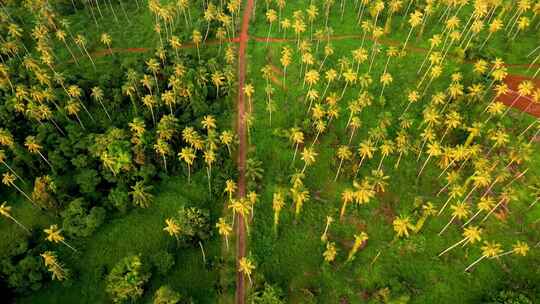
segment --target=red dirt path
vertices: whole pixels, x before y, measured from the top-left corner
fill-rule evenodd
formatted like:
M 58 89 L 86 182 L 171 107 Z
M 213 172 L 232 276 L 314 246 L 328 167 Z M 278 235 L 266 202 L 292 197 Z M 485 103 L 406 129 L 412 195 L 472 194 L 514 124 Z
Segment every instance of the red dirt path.
M 501 96 L 498 100 L 502 102 L 508 106 L 510 106 L 519 95 L 518 91 L 518 85 L 524 80 L 531 80 L 533 79 L 524 76 L 518 75 L 508 75 L 504 81 L 508 86 L 510 90 L 509 94 Z M 522 96 L 518 98 L 513 107 L 523 111 L 527 110 L 526 113 L 536 117 L 540 118 L 540 104 L 535 104 L 530 96 Z M 536 79 L 538 80 L 533 81 L 536 89 L 540 87 L 540 79 Z
M 247 139 L 245 113 L 244 85 L 246 76 L 246 60 L 245 55 L 249 38 L 248 33 L 250 17 L 254 4 L 254 0 L 247 0 L 244 8 L 240 35 L 239 38 L 238 63 L 237 122 L 237 133 L 239 137 L 238 164 L 238 198 L 244 198 L 246 194 L 246 179 L 245 175 L 247 152 Z M 235 302 L 238 304 L 245 304 L 245 279 L 243 274 L 239 270 L 239 262 L 246 254 L 246 230 L 244 218 L 241 214 L 237 214 L 237 229 L 236 254 L 237 262 L 236 289 Z

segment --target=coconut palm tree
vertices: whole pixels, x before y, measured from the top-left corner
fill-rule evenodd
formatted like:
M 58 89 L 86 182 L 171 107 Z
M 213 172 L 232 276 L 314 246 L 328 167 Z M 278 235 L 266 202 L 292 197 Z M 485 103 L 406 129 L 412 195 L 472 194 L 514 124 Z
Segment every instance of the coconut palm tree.
M 354 242 L 352 247 L 350 251 L 347 258 L 346 263 L 350 262 L 354 259 L 356 254 L 360 248 L 361 247 L 366 243 L 369 238 L 369 236 L 364 232 L 359 233 L 361 234 L 355 235 L 354 236 Z
M 80 64 L 74 55 L 71 49 L 67 43 L 65 37 L 66 39 L 66 33 L 64 30 L 58 29 L 55 33 L 55 37 L 64 44 L 64 45 L 70 54 L 74 62 L 78 65 Z
M 411 14 L 410 13 L 408 22 L 411 28 L 404 43 L 403 47 L 401 51 L 402 52 L 404 51 L 409 40 L 413 30 L 419 25 L 422 23 L 423 14 L 421 11 L 417 10 Z
M 138 181 L 134 184 L 136 185 L 131 186 L 131 191 L 128 193 L 131 195 L 133 203 L 137 206 L 142 207 L 140 208 L 145 208 L 149 207 L 153 199 L 153 195 L 149 192 L 154 187 L 150 186 L 146 186 L 143 181 Z
M 369 179 L 365 179 L 360 183 L 356 182 L 358 181 L 353 181 L 353 186 L 355 190 L 354 193 L 354 199 L 355 203 L 360 205 L 369 203 L 370 200 L 374 197 L 375 193 L 374 189 L 374 185 L 370 183 Z
M 179 242 L 179 238 L 181 230 L 181 228 L 175 219 L 171 218 L 168 218 L 164 220 L 166 225 L 163 229 L 163 231 L 167 232 L 170 236 L 172 236 L 176 238 L 177 242 Z
M 274 232 L 277 233 L 277 227 L 279 223 L 280 212 L 285 204 L 285 203 L 282 191 L 278 191 L 273 194 L 272 207 L 272 208 L 274 212 Z
M 493 242 L 493 243 L 485 241 L 483 246 L 481 247 L 482 253 L 481 257 L 476 260 L 463 271 L 467 272 L 473 267 L 481 261 L 486 258 L 493 258 L 497 256 L 502 253 L 501 245 L 498 243 Z
M 192 37 L 192 43 L 196 46 L 198 58 L 199 62 L 201 60 L 199 47 L 202 41 L 202 36 L 201 32 L 197 30 L 194 30 L 193 29 L 191 39 Z
M 251 260 L 252 259 L 250 259 L 246 257 L 242 257 L 238 262 L 238 271 L 244 275 L 247 276 L 251 284 L 251 276 L 252 272 L 255 268 L 255 266 Z
M 106 33 L 102 33 L 100 37 L 100 42 L 108 48 L 110 54 L 112 55 L 113 53 L 111 48 L 112 40 L 111 36 L 108 33 L 104 32 Z
M 4 150 L 0 149 L 0 163 L 4 164 L 8 170 L 12 173 L 20 180 L 24 183 L 26 183 L 25 182 L 6 162 L 6 155 Z
M 340 220 L 342 220 L 344 216 L 346 209 L 347 205 L 352 202 L 355 198 L 355 191 L 349 188 L 346 188 L 341 194 L 342 206 L 340 212 Z
M 304 173 L 307 167 L 313 164 L 315 161 L 318 154 L 314 149 L 313 147 L 304 147 L 303 151 L 301 153 L 301 158 L 304 162 L 304 164 L 303 168 L 301 172 Z
M 375 150 L 377 149 L 371 139 L 368 139 L 362 142 L 361 141 L 358 151 L 360 155 L 361 159 L 358 168 L 360 168 L 366 158 L 369 159 L 373 158 Z
M 488 196 L 484 196 L 480 198 L 480 200 L 477 205 L 477 211 L 468 221 L 464 223 L 462 227 L 466 226 L 470 223 L 482 212 L 489 212 L 495 205 L 495 201 L 492 197 Z
M 461 220 L 469 216 L 470 213 L 469 208 L 470 208 L 468 204 L 464 202 L 461 202 L 450 206 L 451 211 L 452 209 L 452 216 L 450 220 L 443 228 L 438 234 L 440 236 L 450 225 L 455 219 Z
M 0 206 L 0 215 L 5 217 L 11 220 L 16 223 L 19 227 L 23 228 L 24 230 L 30 234 L 31 234 L 30 230 L 15 218 L 11 215 L 11 206 L 9 206 L 8 207 L 7 202 L 4 201 Z
M 56 224 L 55 224 L 48 227 L 50 228 L 44 229 L 44 231 L 47 235 L 45 240 L 55 243 L 61 243 L 65 245 L 75 252 L 77 252 L 78 251 L 66 242 L 64 237 L 61 235 L 61 231 Z
M 228 249 L 229 247 L 228 242 L 228 238 L 232 232 L 232 226 L 226 223 L 225 219 L 220 217 L 218 223 L 216 223 L 216 227 L 218 228 L 218 233 L 225 238 L 226 244 L 226 248 Z
M 232 197 L 236 190 L 237 190 L 237 186 L 235 182 L 231 179 L 228 179 L 226 182 L 225 188 L 224 191 L 225 192 L 227 193 L 230 201 L 232 201 Z
M 2 176 L 2 183 L 7 186 L 12 186 L 27 199 L 33 204 L 34 204 L 33 200 L 20 188 L 15 184 L 16 177 L 15 175 L 8 172 L 4 172 Z
M 291 191 L 291 195 L 294 203 L 295 205 L 295 217 L 298 218 L 304 203 L 309 200 L 310 196 L 309 191 L 308 191 L 304 189 L 298 189 L 293 187 L 290 191 Z
M 41 149 L 43 148 L 39 143 L 35 137 L 36 136 L 27 136 L 25 140 L 25 145 L 30 153 L 35 154 L 39 154 L 42 159 L 48 164 L 53 171 L 54 171 L 54 169 L 50 163 L 44 155 L 42 154 Z
M 95 64 L 91 56 L 86 47 L 86 43 L 87 43 L 86 39 L 83 35 L 79 34 L 75 37 L 74 41 L 77 46 L 83 50 L 90 60 L 95 71 L 95 68 L 96 70 Z
M 269 9 L 266 13 L 266 19 L 269 24 L 269 27 L 266 42 L 267 47 L 272 27 L 273 23 L 278 19 L 277 12 L 273 9 Z
M 340 171 L 344 160 L 350 160 L 352 156 L 352 153 L 349 147 L 350 146 L 343 145 L 339 147 L 337 151 L 337 156 L 340 160 L 338 168 L 334 181 L 336 181 L 339 176 Z
M 328 230 L 331 224 L 334 220 L 333 217 L 329 216 L 326 216 L 326 223 L 324 231 L 322 235 L 321 236 L 321 241 L 323 242 L 327 242 L 327 236 Z
M 434 156 L 436 157 L 441 155 L 442 153 L 442 151 L 439 143 L 437 142 L 430 142 L 428 145 L 427 154 L 428 152 L 428 157 L 421 168 L 417 176 L 418 179 L 421 175 L 426 166 L 430 159 Z
M 515 104 L 518 100 L 524 96 L 528 96 L 531 95 L 535 87 L 535 86 L 532 81 L 528 80 L 523 80 L 518 86 L 518 96 L 512 101 L 510 105 L 507 109 L 503 114 L 501 118 L 505 116 Z
M 327 242 L 325 251 L 323 253 L 324 261 L 329 263 L 334 261 L 337 254 L 336 245 L 335 247 L 335 242 Z
M 93 87 L 91 93 L 91 97 L 93 97 L 95 101 L 99 102 L 103 109 L 106 115 L 111 122 L 112 122 L 112 120 L 106 108 L 103 103 L 104 94 L 103 91 L 100 87 Z
M 414 229 L 414 226 L 410 221 L 409 217 L 405 216 L 398 216 L 400 217 L 396 217 L 393 221 L 393 228 L 396 233 L 398 238 L 401 237 L 409 237 L 409 230 Z
M 207 167 L 207 175 L 208 179 L 209 193 L 211 192 L 211 173 L 212 165 L 216 160 L 216 156 L 214 151 L 212 150 L 206 150 L 208 151 L 204 151 L 203 157 L 206 165 Z
M 526 256 L 528 253 L 530 249 L 529 245 L 526 243 L 521 241 L 517 241 L 512 247 L 512 250 L 507 251 L 490 258 L 498 258 L 506 255 L 513 254 L 519 255 L 522 256 Z
M 196 157 L 196 153 L 194 149 L 190 147 L 185 147 L 187 148 L 182 148 L 181 152 L 178 153 L 178 155 L 179 159 L 185 162 L 188 168 L 188 183 L 190 183 L 191 172 L 191 168 Z
M 44 253 L 40 254 L 44 261 L 45 266 L 47 267 L 48 271 L 52 273 L 52 278 L 56 280 L 62 281 L 68 278 L 69 274 L 69 271 L 58 261 L 55 253 L 51 251 L 45 251 Z
M 462 234 L 464 238 L 454 244 L 443 251 L 438 255 L 439 257 L 443 255 L 453 249 L 459 245 L 465 246 L 465 245 L 469 244 L 473 244 L 476 242 L 481 241 L 481 239 L 482 229 L 478 227 L 474 226 L 470 226 L 472 227 L 465 228 Z

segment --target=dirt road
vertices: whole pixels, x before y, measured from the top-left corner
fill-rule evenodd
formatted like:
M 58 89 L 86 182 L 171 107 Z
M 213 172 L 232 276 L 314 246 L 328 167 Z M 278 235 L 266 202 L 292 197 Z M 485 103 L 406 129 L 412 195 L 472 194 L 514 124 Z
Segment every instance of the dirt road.
M 244 8 L 240 35 L 239 38 L 238 61 L 237 122 L 237 134 L 239 138 L 238 161 L 237 159 L 238 169 L 238 197 L 243 199 L 246 195 L 246 172 L 247 144 L 246 122 L 245 117 L 246 111 L 244 93 L 244 86 L 246 75 L 246 51 L 249 39 L 248 31 L 251 14 L 254 4 L 254 0 L 246 0 Z M 246 254 L 246 230 L 244 218 L 241 214 L 237 214 L 237 218 L 236 237 L 237 235 L 236 246 L 237 264 L 236 297 L 236 304 L 245 304 L 245 279 L 243 274 L 239 270 L 239 262 Z

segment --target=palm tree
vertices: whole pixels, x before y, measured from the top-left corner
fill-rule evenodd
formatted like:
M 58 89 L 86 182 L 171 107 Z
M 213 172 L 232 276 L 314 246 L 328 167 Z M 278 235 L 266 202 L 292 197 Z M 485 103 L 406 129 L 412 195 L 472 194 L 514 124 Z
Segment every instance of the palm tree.
M 316 153 L 313 147 L 307 147 L 309 148 L 304 147 L 303 151 L 301 153 L 301 158 L 304 162 L 304 166 L 301 172 L 304 173 L 307 167 L 307 166 L 311 165 L 315 162 L 317 154 L 319 153 Z
M 372 197 L 373 198 L 375 194 L 374 187 L 369 181 L 368 179 L 365 179 L 360 183 L 353 181 L 353 186 L 355 190 L 354 193 L 354 199 L 355 203 L 360 205 L 369 203 Z
M 293 188 L 290 190 L 293 201 L 295 205 L 295 217 L 297 218 L 300 213 L 304 203 L 309 200 L 310 196 L 309 192 L 306 190 Z
M 11 206 L 9 206 L 8 207 L 7 202 L 4 201 L 0 206 L 0 215 L 1 215 L 11 220 L 30 234 L 31 234 L 30 230 L 11 215 Z
M 226 243 L 226 247 L 227 249 L 229 248 L 228 243 L 228 238 L 229 236 L 232 232 L 232 226 L 231 226 L 228 224 L 226 222 L 224 218 L 219 218 L 219 220 L 217 224 L 216 222 L 216 226 L 218 229 L 218 233 L 225 238 Z
M 68 278 L 69 274 L 69 271 L 59 262 L 58 261 L 55 253 L 50 251 L 45 251 L 44 253 L 40 254 L 44 261 L 45 266 L 47 267 L 48 271 L 52 273 L 52 278 L 57 280 L 62 281 Z
M 8 169 L 9 170 L 19 179 L 24 183 L 25 183 L 25 181 L 6 163 L 6 155 L 4 150 L 0 149 L 0 163 L 4 164 Z
M 50 163 L 45 156 L 41 153 L 41 149 L 43 148 L 37 141 L 35 137 L 36 136 L 27 136 L 25 140 L 25 145 L 30 153 L 34 154 L 38 153 L 41 157 L 51 168 L 54 172 L 54 169 Z
M 366 243 L 369 238 L 367 234 L 368 233 L 362 232 L 358 235 L 354 235 L 354 242 L 352 247 L 350 251 L 349 252 L 346 262 L 347 263 L 353 260 L 354 260 L 356 254 L 360 248 L 360 247 Z
M 12 186 L 27 199 L 33 204 L 34 204 L 33 200 L 20 188 L 15 184 L 16 177 L 15 175 L 8 172 L 5 172 L 2 176 L 2 183 L 7 186 Z
M 361 158 L 360 162 L 358 166 L 358 170 L 362 165 L 365 159 L 369 159 L 373 158 L 376 148 L 372 141 L 368 139 L 362 142 L 361 141 L 358 151 L 361 157 Z
M 198 58 L 199 62 L 201 60 L 200 56 L 200 52 L 199 48 L 200 44 L 202 41 L 202 37 L 201 33 L 197 30 L 193 30 L 192 33 L 192 41 L 195 46 L 196 46 Z
M 420 11 L 416 10 L 416 11 L 410 14 L 408 22 L 410 26 L 411 27 L 401 51 L 402 54 L 404 51 L 412 33 L 413 29 L 422 23 L 423 13 Z
M 327 242 L 326 245 L 326 249 L 323 253 L 324 260 L 329 263 L 335 260 L 337 253 L 336 247 L 334 242 Z
M 532 81 L 528 80 L 523 80 L 518 86 L 518 96 L 512 101 L 510 105 L 507 109 L 503 114 L 502 117 L 504 117 L 521 97 L 530 95 L 533 91 L 535 86 Z
M 464 202 L 460 202 L 460 203 L 455 204 L 450 207 L 452 210 L 452 217 L 449 222 L 445 225 L 438 235 L 440 236 L 450 225 L 456 218 L 460 220 L 466 218 L 470 213 L 469 208 L 470 208 L 468 204 Z
M 484 196 L 480 198 L 480 200 L 477 205 L 477 211 L 468 221 L 464 223 L 462 227 L 466 226 L 470 223 L 482 212 L 488 212 L 495 206 L 495 202 L 493 198 L 489 196 Z
M 279 221 L 280 213 L 285 203 L 282 191 L 278 191 L 273 194 L 272 207 L 272 208 L 274 212 L 274 232 L 277 233 L 277 227 L 279 223 Z
M 497 256 L 502 253 L 501 245 L 498 243 L 492 242 L 494 243 L 492 243 L 485 241 L 483 246 L 481 247 L 482 253 L 481 257 L 479 258 L 467 267 L 464 271 L 466 272 L 468 271 L 478 263 L 481 261 L 486 258 L 493 258 Z
M 479 50 L 482 50 L 485 45 L 487 42 L 492 36 L 495 33 L 502 29 L 503 25 L 503 22 L 499 19 L 501 18 L 495 18 L 490 24 L 488 27 L 488 35 L 481 46 Z
M 226 145 L 229 155 L 230 157 L 231 155 L 231 150 L 230 146 L 233 142 L 234 138 L 234 134 L 231 131 L 227 130 L 223 130 L 220 136 L 220 140 L 222 144 Z
M 337 156 L 340 160 L 338 168 L 334 181 L 336 181 L 339 176 L 340 171 L 342 166 L 343 161 L 351 159 L 352 155 L 352 153 L 349 147 L 350 146 L 343 145 L 339 147 L 337 151 Z
M 93 97 L 95 101 L 98 101 L 101 105 L 106 115 L 111 122 L 112 122 L 112 120 L 108 112 L 103 103 L 103 99 L 104 95 L 103 90 L 99 87 L 95 87 L 93 88 L 92 89 L 91 96 Z
M 414 229 L 414 226 L 410 221 L 409 217 L 405 216 L 398 216 L 400 217 L 396 217 L 393 221 L 393 228 L 396 233 L 398 238 L 401 237 L 409 237 L 409 231 L 410 229 Z
M 246 275 L 251 283 L 251 274 L 255 267 L 253 263 L 250 258 L 244 257 L 243 257 L 239 260 L 238 265 L 238 271 L 244 275 Z
M 113 53 L 111 48 L 112 40 L 111 36 L 107 33 L 102 33 L 100 37 L 100 42 L 106 46 L 109 50 L 109 52 L 112 56 Z
M 178 243 L 179 241 L 179 236 L 181 231 L 181 227 L 180 227 L 175 219 L 171 218 L 167 218 L 165 221 L 166 225 L 163 229 L 163 231 L 166 231 L 170 236 L 174 236 L 176 239 Z
M 196 157 L 196 153 L 194 149 L 190 147 L 185 147 L 187 148 L 182 148 L 181 152 L 178 153 L 178 155 L 179 159 L 184 161 L 186 164 L 188 168 L 188 183 L 190 183 L 191 171 L 191 167 Z
M 14 141 L 13 136 L 8 130 L 1 128 L 0 129 L 0 145 L 3 145 L 13 149 L 14 146 Z
M 44 231 L 47 235 L 45 240 L 55 243 L 61 243 L 65 245 L 75 252 L 77 252 L 78 251 L 66 242 L 64 237 L 61 235 L 61 231 L 56 224 L 55 224 L 48 227 L 50 228 L 44 229 Z
M 524 256 L 525 256 L 529 253 L 528 252 L 530 249 L 527 243 L 521 241 L 517 241 L 512 247 L 512 250 L 507 251 L 490 258 L 498 258 L 506 255 L 513 254 Z
M 352 202 L 355 198 L 355 191 L 349 188 L 346 188 L 341 194 L 341 199 L 343 203 L 340 212 L 340 220 L 342 220 L 344 216 L 346 209 L 347 205 Z
M 226 185 L 224 191 L 225 192 L 227 193 L 230 201 L 232 201 L 232 200 L 233 195 L 237 189 L 237 186 L 233 179 L 229 179 L 226 181 Z
M 86 47 L 86 39 L 83 35 L 79 34 L 78 34 L 75 39 L 74 42 L 75 40 L 76 45 L 83 49 L 85 54 L 87 55 L 91 62 L 94 69 L 94 70 L 96 69 L 95 64 L 91 56 Z
M 136 185 L 131 186 L 131 190 L 129 193 L 132 197 L 133 203 L 137 206 L 142 207 L 140 208 L 145 208 L 149 207 L 153 199 L 153 195 L 149 192 L 154 187 L 150 186 L 146 186 L 143 181 L 138 181 L 134 184 Z
M 212 164 L 215 162 L 216 158 L 215 152 L 212 150 L 206 150 L 208 151 L 204 151 L 203 157 L 206 165 L 207 167 L 207 173 L 208 181 L 209 193 L 211 193 L 211 174 Z
M 253 96 L 255 92 L 253 84 L 249 83 L 245 85 L 243 89 L 244 92 L 243 92 L 248 98 L 248 102 L 249 110 L 248 110 L 251 114 L 252 110 L 252 96 Z
M 77 65 L 79 65 L 79 63 L 75 56 L 74 55 L 71 49 L 67 43 L 65 37 L 66 39 L 66 33 L 64 30 L 58 29 L 55 33 L 55 37 L 64 44 L 66 48 L 70 54 L 72 58 Z
M 431 158 L 431 157 L 435 156 L 440 156 L 442 153 L 442 151 L 439 143 L 435 142 L 432 142 L 428 144 L 428 150 L 427 148 L 428 157 L 421 168 L 417 176 L 418 179 L 421 175 L 424 169 Z
M 170 149 L 169 145 L 166 141 L 162 139 L 158 139 L 156 143 L 153 147 L 157 154 L 161 155 L 162 159 L 163 159 L 165 172 L 167 172 L 167 163 L 166 158 L 169 153 L 170 155 Z
M 327 233 L 329 228 L 331 224 L 334 220 L 333 217 L 329 216 L 326 216 L 326 223 L 324 231 L 321 237 L 321 241 L 323 242 L 327 242 Z
M 473 244 L 481 240 L 482 229 L 479 228 L 475 226 L 470 226 L 472 227 L 465 228 L 463 232 L 463 239 L 462 239 L 454 244 L 443 251 L 438 255 L 439 257 L 443 255 L 453 249 L 459 245 L 465 246 L 465 245 L 469 244 Z
M 269 24 L 269 27 L 266 41 L 266 45 L 268 45 L 269 37 L 271 32 L 272 26 L 272 24 L 278 19 L 276 11 L 273 9 L 269 9 L 266 13 L 266 19 Z
M 394 151 L 394 145 L 392 141 L 390 140 L 385 140 L 379 149 L 381 152 L 381 159 L 378 166 L 378 170 L 380 170 L 382 166 L 384 159 Z

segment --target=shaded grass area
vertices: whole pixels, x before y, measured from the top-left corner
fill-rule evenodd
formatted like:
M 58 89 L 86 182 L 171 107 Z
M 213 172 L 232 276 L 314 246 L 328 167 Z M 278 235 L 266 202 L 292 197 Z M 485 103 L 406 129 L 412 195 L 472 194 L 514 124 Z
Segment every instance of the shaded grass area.
M 298 219 L 294 218 L 294 205 L 289 197 L 281 215 L 278 235 L 273 232 L 272 194 L 279 189 L 288 191 L 290 174 L 304 165 L 297 154 L 296 164 L 292 165 L 294 148 L 288 140 L 286 130 L 300 126 L 307 133 L 305 144 L 310 146 L 315 136 L 306 113 L 302 86 L 297 53 L 287 72 L 286 93 L 280 88 L 282 76 L 275 74 L 273 102 L 277 105 L 270 124 L 266 105 L 265 82 L 259 70 L 268 63 L 282 69 L 279 60 L 282 46 L 287 45 L 296 50 L 296 43 L 270 43 L 268 49 L 263 42 L 252 42 L 249 47 L 248 81 L 256 87 L 254 124 L 251 131 L 252 155 L 263 161 L 265 172 L 260 203 L 256 207 L 256 217 L 251 236 L 250 249 L 258 264 L 258 270 L 268 281 L 282 287 L 290 303 L 338 303 L 341 299 L 353 303 L 377 302 L 373 294 L 383 288 L 389 288 L 392 299 L 406 294 L 411 297 L 410 303 L 456 303 L 478 303 L 497 290 L 516 285 L 540 286 L 540 272 L 530 267 L 539 263 L 540 257 L 535 249 L 526 257 L 513 256 L 481 262 L 471 274 L 464 273 L 463 269 L 482 254 L 478 245 L 452 251 L 439 259 L 436 254 L 462 238 L 458 223 L 453 225 L 441 236 L 436 235 L 450 218 L 450 210 L 439 217 L 429 218 L 421 231 L 407 239 L 396 240 L 391 222 L 396 215 L 408 215 L 414 223 L 420 218 L 420 202 L 431 202 L 438 208 L 446 201 L 447 195 L 435 195 L 445 183 L 444 178 L 437 178 L 440 172 L 433 159 L 417 182 L 416 175 L 426 156 L 417 164 L 414 152 L 404 156 L 398 171 L 393 168 L 397 158 L 395 154 L 384 161 L 383 170 L 390 178 L 386 193 L 380 194 L 368 204 L 358 207 L 349 204 L 346 219 L 339 223 L 340 192 L 351 185 L 350 162 L 345 162 L 339 182 L 333 182 L 338 163 L 335 156 L 335 147 L 348 142 L 349 134 L 345 128 L 348 116 L 347 102 L 355 98 L 360 89 L 352 85 L 340 102 L 341 114 L 321 136 L 315 147 L 318 154 L 316 164 L 307 169 L 305 184 L 310 191 L 311 199 L 306 202 Z M 368 90 L 374 97 L 373 105 L 364 109 L 360 115 L 362 125 L 353 139 L 351 149 L 356 152 L 360 141 L 367 138 L 369 129 L 377 126 L 383 114 L 388 112 L 392 120 L 388 133 L 392 139 L 399 128 L 397 120 L 407 105 L 407 92 L 419 81 L 416 72 L 425 54 L 411 53 L 404 58 L 392 58 L 388 68 L 394 79 L 391 85 L 386 87 L 382 103 L 378 98 L 381 88 L 379 78 L 386 62 L 385 54 L 380 52 L 375 61 L 371 74 L 373 82 Z M 518 194 L 519 198 L 511 207 L 511 213 L 506 221 L 489 220 L 483 235 L 486 240 L 500 242 L 506 250 L 517 240 L 526 240 L 533 246 L 538 240 L 538 223 L 532 223 L 540 217 L 540 209 L 527 210 L 530 199 L 522 189 Z M 491 40 L 489 54 L 501 57 L 509 63 L 522 63 L 538 34 L 530 34 L 512 43 L 505 43 L 504 38 Z M 445 67 L 440 81 L 434 81 L 426 94 L 446 89 L 451 72 L 462 71 L 466 83 L 482 81 L 473 74 L 471 66 L 452 59 Z M 324 243 L 320 240 L 327 214 L 336 219 L 329 230 L 329 240 L 335 242 L 338 250 L 336 262 L 330 266 L 323 262 Z M 335 51 L 324 66 L 339 69 L 337 60 L 360 46 L 360 40 L 331 41 Z M 513 109 L 502 123 L 510 131 L 518 133 L 533 119 Z M 329 23 L 340 26 L 334 29 L 334 34 L 361 34 L 350 21 L 354 14 L 347 10 L 342 23 L 338 16 L 332 15 Z M 357 233 L 366 231 L 370 238 L 365 249 L 361 250 L 353 262 L 344 263 Z M 264 21 L 264 4 L 260 3 L 251 35 L 266 37 L 268 28 Z M 412 131 L 420 126 L 422 108 L 430 99 L 425 98 L 409 109 L 408 114 L 414 121 Z M 367 176 L 378 166 L 381 154 L 377 153 L 372 160 L 365 162 L 359 173 L 359 178 Z M 486 103 L 464 105 L 474 114 L 463 118 L 466 125 L 472 123 Z M 528 178 L 540 174 L 540 158 L 535 154 L 529 164 Z M 286 16 L 290 17 L 295 9 L 304 9 L 310 1 L 296 1 L 287 6 Z M 398 24 L 388 38 L 403 41 L 409 29 L 400 30 Z M 422 40 L 408 42 L 412 46 L 429 47 L 426 32 Z M 457 132 L 448 139 L 454 144 L 464 140 L 463 135 Z M 325 84 L 323 68 L 317 89 L 321 95 Z M 340 93 L 344 82 L 337 82 L 328 91 Z M 540 291 L 532 289 L 528 295 L 533 299 L 540 298 Z M 412 145 L 421 143 L 417 131 L 413 131 Z M 368 71 L 365 62 L 360 69 L 360 74 Z M 373 44 L 366 40 L 365 47 L 369 50 Z M 512 68 L 523 74 L 524 68 Z M 318 61 L 323 60 L 319 50 Z M 538 152 L 538 143 L 532 149 Z

